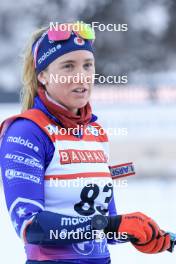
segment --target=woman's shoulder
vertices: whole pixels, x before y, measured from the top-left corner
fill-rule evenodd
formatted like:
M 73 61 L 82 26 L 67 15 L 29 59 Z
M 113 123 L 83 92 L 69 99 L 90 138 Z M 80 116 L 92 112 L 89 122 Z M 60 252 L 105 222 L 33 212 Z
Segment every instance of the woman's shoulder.
M 30 155 L 34 155 L 34 154 L 45 159 L 46 164 L 49 164 L 53 156 L 54 150 L 54 146 L 51 141 L 50 139 L 39 126 L 32 121 L 27 119 L 21 118 L 19 118 L 13 121 L 4 134 L 1 146 L 1 153 L 5 153 L 8 149 L 9 152 L 24 152 Z
M 5 142 L 9 142 L 20 144 L 26 144 L 35 142 L 39 144 L 39 145 L 43 145 L 45 148 L 48 143 L 51 147 L 51 143 L 53 145 L 50 139 L 44 131 L 35 123 L 31 120 L 23 118 L 18 118 L 12 122 L 7 129 L 3 138 L 3 143 Z
M 38 138 L 40 134 L 44 134 L 44 133 L 40 127 L 35 123 L 31 120 L 23 118 L 18 118 L 12 122 L 8 128 L 6 132 L 6 136 L 8 134 L 12 134 L 17 135 L 15 134 L 28 135 L 36 135 Z

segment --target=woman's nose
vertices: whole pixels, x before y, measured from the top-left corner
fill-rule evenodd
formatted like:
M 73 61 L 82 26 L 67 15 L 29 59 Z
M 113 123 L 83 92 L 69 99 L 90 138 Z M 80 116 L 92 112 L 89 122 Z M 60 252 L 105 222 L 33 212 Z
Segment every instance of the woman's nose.
M 84 68 L 81 68 L 81 70 L 80 68 L 78 72 L 77 70 L 76 76 L 77 74 L 77 79 L 79 83 L 90 83 L 92 80 L 92 76 L 93 78 L 92 74 L 88 73 Z

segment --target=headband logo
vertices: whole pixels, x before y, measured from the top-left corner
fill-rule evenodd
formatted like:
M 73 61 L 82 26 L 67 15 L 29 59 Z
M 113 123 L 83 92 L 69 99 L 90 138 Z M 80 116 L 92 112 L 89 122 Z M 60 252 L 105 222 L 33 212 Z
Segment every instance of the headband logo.
M 38 64 L 40 64 L 44 61 L 51 55 L 57 51 L 56 47 L 54 47 L 50 49 L 41 56 L 38 60 Z
M 85 42 L 82 38 L 76 37 L 74 39 L 74 43 L 77 45 L 82 46 L 86 43 Z
M 61 44 L 59 44 L 55 47 L 58 49 L 60 49 L 62 47 Z
M 42 55 L 43 56 L 38 59 L 38 64 L 40 64 L 47 59 L 47 58 L 58 50 L 61 49 L 62 45 L 60 44 L 59 44 L 55 47 L 51 48 L 46 52 Z

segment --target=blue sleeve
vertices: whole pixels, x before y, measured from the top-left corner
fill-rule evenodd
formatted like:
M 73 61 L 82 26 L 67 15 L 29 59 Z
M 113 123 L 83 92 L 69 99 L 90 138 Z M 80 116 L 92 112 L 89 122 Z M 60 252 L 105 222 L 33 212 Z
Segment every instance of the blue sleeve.
M 115 204 L 114 193 L 108 207 L 109 211 L 109 214 L 110 216 L 117 215 L 116 205 Z
M 108 207 L 109 211 L 109 216 L 113 216 L 117 215 L 117 212 L 115 203 L 114 194 L 113 195 Z M 117 240 L 113 239 L 107 239 L 108 244 L 115 244 L 119 243 Z
M 52 158 L 54 151 L 54 146 L 48 137 L 36 124 L 29 120 L 25 119 L 18 119 L 7 129 L 2 142 L 0 151 L 1 157 L 1 169 L 3 184 L 7 207 L 14 227 L 18 235 L 22 237 L 25 226 L 34 216 L 37 213 L 44 210 L 44 175 L 46 167 L 48 166 Z
M 32 244 L 53 245 L 67 245 L 73 243 L 78 243 L 94 239 L 92 232 L 92 228 L 91 221 L 90 217 L 83 217 L 85 218 L 77 217 L 73 217 L 60 214 L 47 211 L 42 211 L 35 216 L 31 224 L 27 227 L 26 234 L 26 238 L 27 242 Z

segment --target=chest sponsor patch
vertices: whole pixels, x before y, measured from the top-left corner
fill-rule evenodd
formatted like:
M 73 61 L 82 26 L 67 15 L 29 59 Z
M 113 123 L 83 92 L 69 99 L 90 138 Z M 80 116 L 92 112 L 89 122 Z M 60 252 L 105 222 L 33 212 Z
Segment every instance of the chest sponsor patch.
M 80 163 L 105 163 L 107 162 L 107 158 L 105 155 L 104 151 L 100 150 L 82 150 L 69 149 L 65 150 L 59 150 L 60 158 L 60 162 L 63 166 L 63 164 Z

